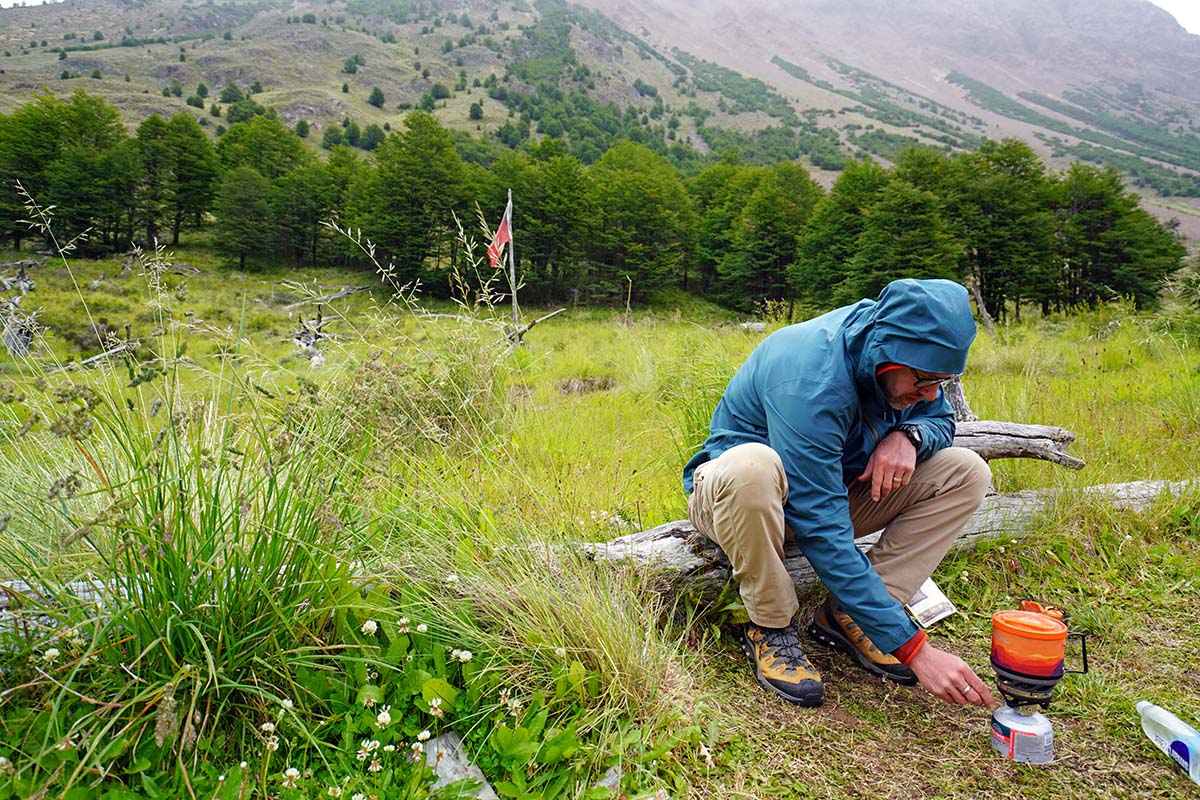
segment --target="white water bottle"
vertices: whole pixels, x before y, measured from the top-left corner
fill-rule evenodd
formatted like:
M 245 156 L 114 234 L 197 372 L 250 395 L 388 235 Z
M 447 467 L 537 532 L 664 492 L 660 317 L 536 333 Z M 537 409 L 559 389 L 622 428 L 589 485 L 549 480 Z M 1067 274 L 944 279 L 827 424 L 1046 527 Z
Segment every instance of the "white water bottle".
M 1136 707 L 1141 719 L 1141 726 L 1148 737 L 1179 766 L 1184 770 L 1195 783 L 1200 784 L 1200 733 L 1170 712 L 1147 701 L 1138 701 Z

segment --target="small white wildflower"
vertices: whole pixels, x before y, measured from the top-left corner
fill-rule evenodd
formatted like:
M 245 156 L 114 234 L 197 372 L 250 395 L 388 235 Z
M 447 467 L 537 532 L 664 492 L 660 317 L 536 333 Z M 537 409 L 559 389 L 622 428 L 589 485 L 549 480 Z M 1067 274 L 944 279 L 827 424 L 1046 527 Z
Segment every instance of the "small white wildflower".
M 381 761 L 377 758 L 373 759 L 368 767 L 368 771 L 374 773 L 378 772 L 382 770 L 382 766 Z
M 299 770 L 293 767 L 289 767 L 283 772 L 282 785 L 286 788 L 297 788 L 300 775 Z
M 51 664 L 55 662 L 61 654 L 58 648 L 48 648 L 43 655 L 43 661 L 47 664 Z
M 226 775 L 222 774 L 218 776 L 218 782 L 223 784 L 226 780 Z
M 378 630 L 378 625 L 375 620 L 367 619 L 360 628 L 363 634 L 370 636 L 374 636 Z
M 248 762 L 246 761 L 241 761 L 238 766 L 242 769 L 246 769 L 248 766 Z
M 364 708 L 369 709 L 373 708 L 376 704 L 376 699 L 373 694 L 369 693 L 365 695 L 363 700 Z
M 390 714 L 390 705 L 384 705 L 381 709 L 376 718 L 376 723 L 378 727 L 383 728 L 387 727 L 392 722 L 392 718 Z
M 395 752 L 396 748 L 395 745 L 389 744 L 382 748 L 384 752 L 390 753 Z
M 415 741 L 411 746 L 412 756 L 414 761 L 420 761 L 423 757 L 424 753 L 424 749 L 421 743 Z
M 515 697 L 508 700 L 506 704 L 509 710 L 509 714 L 514 717 L 517 717 L 522 709 L 523 705 L 522 701 L 518 698 Z
M 271 734 L 268 738 L 265 744 L 266 749 L 271 752 L 276 752 L 279 748 L 279 740 L 277 736 Z
M 416 631 L 419 633 L 426 633 L 428 630 L 428 626 L 423 623 L 416 625 Z
M 472 660 L 473 656 L 472 652 L 468 650 L 460 650 L 457 657 L 460 662 L 466 663 Z
M 414 655 L 413 653 L 409 653 L 405 658 L 405 662 L 407 663 L 411 663 L 414 659 Z
M 410 620 L 406 617 L 401 617 L 398 621 L 399 632 L 406 635 L 409 631 L 409 626 Z
M 499 693 L 499 699 L 500 703 L 504 704 L 508 702 L 511 691 L 508 687 L 502 687 Z
M 417 736 L 417 740 L 420 742 L 428 741 L 431 737 L 431 732 L 427 729 L 421 731 Z
M 352 795 L 351 800 L 367 800 L 366 795 L 360 792 L 361 793 L 356 793 Z
M 441 706 L 443 700 L 439 697 L 434 697 L 429 701 L 430 709 L 430 714 L 441 719 L 444 716 L 444 712 Z
M 342 788 L 337 786 L 328 786 L 326 792 L 329 797 L 336 798 L 340 798 L 343 792 Z
M 445 583 L 448 587 L 453 588 L 457 586 L 459 582 L 459 577 L 454 573 L 450 573 L 444 578 Z
M 274 723 L 268 721 L 260 724 L 260 730 L 265 733 L 272 733 L 276 730 Z
M 562 659 L 566 657 L 567 652 L 564 647 L 557 647 L 554 651 L 556 658 Z
M 288 698 L 284 698 L 280 703 L 282 708 L 286 710 L 290 710 L 293 709 L 294 705 L 293 701 Z

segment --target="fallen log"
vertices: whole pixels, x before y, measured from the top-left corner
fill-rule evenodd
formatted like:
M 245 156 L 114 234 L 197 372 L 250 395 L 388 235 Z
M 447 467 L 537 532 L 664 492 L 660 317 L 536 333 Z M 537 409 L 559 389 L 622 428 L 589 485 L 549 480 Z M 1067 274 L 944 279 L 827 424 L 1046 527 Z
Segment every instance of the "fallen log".
M 953 445 L 973 450 L 986 460 L 1001 458 L 1034 458 L 1048 461 L 1077 470 L 1085 467 L 1085 462 L 1066 453 L 1065 449 L 1075 440 L 1074 434 L 1068 430 L 1055 426 L 986 421 L 957 422 Z
M 730 564 L 724 552 L 684 519 L 624 536 L 606 543 L 585 544 L 584 549 L 593 560 L 626 563 L 655 574 L 659 590 L 674 594 L 687 594 L 700 601 L 714 601 L 730 578 Z M 1032 531 L 1038 522 L 1060 505 L 1084 499 L 1107 504 L 1115 509 L 1135 511 L 1145 510 L 1163 495 L 1178 495 L 1193 488 L 1190 482 L 1141 481 L 1129 483 L 1098 485 L 1076 490 L 1033 490 L 987 496 L 980 508 L 969 520 L 959 538 L 951 549 L 952 553 L 974 548 L 980 539 L 1004 536 L 1019 537 Z M 784 565 L 799 591 L 806 591 L 819 583 L 811 566 L 790 537 L 784 548 Z M 856 540 L 857 546 L 866 553 L 880 537 L 878 531 Z

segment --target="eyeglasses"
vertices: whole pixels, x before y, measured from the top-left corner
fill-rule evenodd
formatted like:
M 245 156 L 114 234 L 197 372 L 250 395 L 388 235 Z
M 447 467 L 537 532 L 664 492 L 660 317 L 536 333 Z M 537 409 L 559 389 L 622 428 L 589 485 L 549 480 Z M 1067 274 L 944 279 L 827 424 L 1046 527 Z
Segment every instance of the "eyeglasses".
M 915 380 L 914 383 L 914 388 L 920 389 L 935 385 L 942 386 L 952 381 L 961 377 L 961 373 L 940 377 L 924 375 L 913 367 L 908 368 L 913 372 Z

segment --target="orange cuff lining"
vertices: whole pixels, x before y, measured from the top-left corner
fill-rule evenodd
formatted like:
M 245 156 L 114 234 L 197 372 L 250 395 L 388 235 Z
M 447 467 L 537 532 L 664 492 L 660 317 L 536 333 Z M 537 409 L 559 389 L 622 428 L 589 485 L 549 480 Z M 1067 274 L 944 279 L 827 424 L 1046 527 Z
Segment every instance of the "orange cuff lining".
M 907 666 L 921 649 L 928 641 L 928 637 L 925 631 L 919 629 L 916 634 L 896 651 L 893 654 L 900 662 Z

